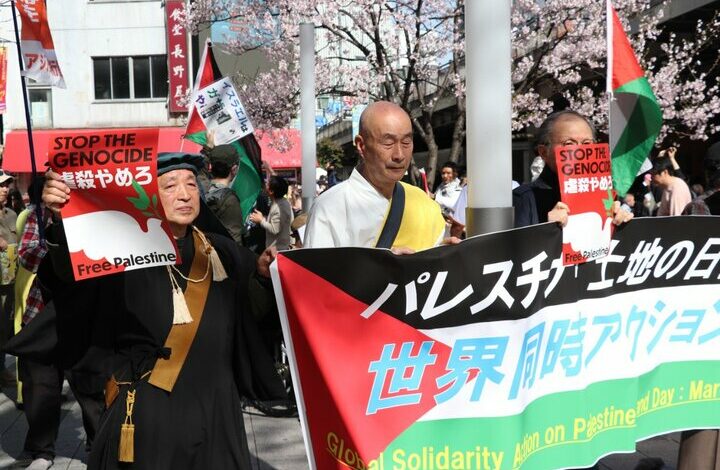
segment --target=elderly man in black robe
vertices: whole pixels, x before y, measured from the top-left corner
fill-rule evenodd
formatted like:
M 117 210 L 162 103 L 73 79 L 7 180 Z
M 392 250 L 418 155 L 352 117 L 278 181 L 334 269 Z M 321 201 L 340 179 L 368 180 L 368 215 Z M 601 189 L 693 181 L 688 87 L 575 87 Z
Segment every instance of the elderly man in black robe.
M 76 282 L 72 278 L 62 225 L 58 218 L 48 229 L 48 244 L 57 244 L 39 270 L 40 280 L 53 292 L 58 312 L 58 337 L 74 369 L 94 370 L 108 378 L 105 395 L 107 405 L 88 462 L 88 469 L 250 469 L 250 460 L 242 413 L 241 395 L 250 397 L 281 398 L 285 390 L 272 369 L 270 357 L 256 344 L 248 344 L 257 336 L 250 315 L 244 315 L 248 281 L 255 267 L 255 257 L 247 251 L 239 251 L 233 240 L 203 229 L 201 221 L 205 220 L 196 175 L 203 161 L 199 155 L 172 153 L 158 156 L 158 183 L 160 200 L 181 254 L 182 265 L 153 267 Z M 55 212 L 71 197 L 70 190 L 56 173 L 49 172 L 43 192 L 43 202 Z M 264 380 L 250 380 L 259 370 Z

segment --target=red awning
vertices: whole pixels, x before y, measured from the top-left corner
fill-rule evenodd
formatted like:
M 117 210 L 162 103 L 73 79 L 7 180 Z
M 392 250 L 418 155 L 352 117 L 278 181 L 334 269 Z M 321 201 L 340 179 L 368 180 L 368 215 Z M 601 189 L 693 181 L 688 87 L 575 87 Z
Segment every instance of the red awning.
M 15 173 L 31 173 L 30 155 L 27 134 L 27 130 L 13 130 L 6 135 L 5 148 L 3 155 L 2 168 L 7 171 Z M 44 173 L 49 144 L 52 138 L 74 133 L 110 131 L 114 132 L 126 130 L 115 128 L 111 129 L 69 129 L 33 130 L 33 139 L 37 170 Z M 185 129 L 178 127 L 160 127 L 159 131 L 158 152 L 179 151 L 182 144 L 182 151 L 197 153 L 202 147 L 190 141 L 181 141 Z
M 273 168 L 294 168 L 301 167 L 301 144 L 299 131 L 295 129 L 279 129 L 271 132 L 276 133 L 280 132 L 290 145 L 289 151 L 281 152 L 269 144 L 272 140 L 272 133 L 266 133 L 258 139 L 262 153 L 262 159 L 267 162 Z M 31 173 L 30 154 L 26 130 L 13 130 L 6 135 L 5 148 L 3 155 L 2 168 L 7 171 L 14 173 Z M 49 144 L 52 138 L 69 134 L 86 132 L 119 131 L 126 129 L 69 129 L 33 130 L 33 138 L 37 170 L 44 173 Z M 201 147 L 193 142 L 181 139 L 186 129 L 179 127 L 159 127 L 159 133 L 158 152 L 180 151 L 182 145 L 182 151 L 198 153 Z

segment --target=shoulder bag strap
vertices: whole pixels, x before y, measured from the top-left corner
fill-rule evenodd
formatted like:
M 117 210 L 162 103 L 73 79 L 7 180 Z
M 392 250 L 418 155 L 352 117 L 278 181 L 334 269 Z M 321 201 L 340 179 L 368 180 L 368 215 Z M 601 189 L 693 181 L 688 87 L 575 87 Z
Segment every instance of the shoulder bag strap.
M 405 194 L 403 186 L 398 182 L 395 186 L 388 215 L 382 230 L 376 244 L 376 248 L 391 248 L 400 228 L 404 211 L 405 203 Z

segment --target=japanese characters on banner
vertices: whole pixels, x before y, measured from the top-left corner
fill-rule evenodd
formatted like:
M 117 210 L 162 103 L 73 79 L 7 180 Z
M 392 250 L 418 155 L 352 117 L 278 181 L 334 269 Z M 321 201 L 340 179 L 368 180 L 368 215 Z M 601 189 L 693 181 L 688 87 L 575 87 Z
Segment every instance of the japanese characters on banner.
M 272 269 L 311 468 L 400 469 L 460 468 L 509 470 L 589 467 L 607 453 L 633 451 L 637 440 L 671 431 L 720 427 L 720 357 L 720 224 L 715 216 L 635 219 L 615 232 L 607 256 L 575 266 L 564 266 L 561 247 L 562 231 L 556 224 L 545 224 L 472 238 L 456 246 L 440 247 L 409 256 L 396 256 L 387 250 L 351 248 L 281 252 Z
M 207 129 L 214 133 L 214 141 L 216 145 L 227 144 L 243 137 L 253 132 L 253 127 L 234 87 L 230 79 L 225 77 L 198 91 L 195 101 L 196 108 Z
M 66 184 L 72 189 L 72 197 L 61 210 L 75 279 L 80 280 L 109 274 L 154 266 L 174 264 L 178 261 L 178 252 L 158 197 L 156 166 L 157 129 L 137 129 L 112 132 L 73 133 L 50 139 L 49 161 L 53 170 L 61 175 Z
M 188 86 L 188 53 L 186 29 L 183 22 L 184 0 L 169 0 L 165 2 L 167 37 L 168 76 L 169 86 L 168 93 L 169 101 L 168 108 L 170 113 L 187 113 L 187 106 L 184 105 Z
M 22 23 L 21 46 L 25 67 L 23 75 L 34 80 L 37 84 L 54 86 L 65 88 L 64 79 L 57 59 L 53 41 L 49 27 L 45 0 L 17 0 L 15 3 L 18 9 Z
M 584 145 L 556 147 L 555 155 L 562 202 L 567 204 L 570 210 L 568 222 L 563 231 L 563 261 L 565 265 L 578 264 L 608 255 L 611 237 L 614 230 L 612 208 L 615 194 L 612 185 L 610 152 L 607 144 Z
M 7 48 L 4 46 L 0 46 L 0 114 L 4 113 L 7 109 L 6 93 L 7 89 Z

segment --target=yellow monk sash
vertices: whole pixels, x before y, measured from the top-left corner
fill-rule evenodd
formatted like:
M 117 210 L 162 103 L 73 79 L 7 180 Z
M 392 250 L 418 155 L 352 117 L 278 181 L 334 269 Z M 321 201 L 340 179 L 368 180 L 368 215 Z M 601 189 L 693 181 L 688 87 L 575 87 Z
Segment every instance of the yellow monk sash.
M 405 201 L 400 228 L 391 247 L 406 247 L 418 251 L 436 246 L 441 240 L 446 225 L 439 205 L 420 189 L 414 186 L 401 182 L 405 195 Z
M 188 282 L 184 293 L 184 297 L 193 320 L 191 323 L 173 325 L 165 342 L 165 347 L 171 350 L 169 359 L 158 358 L 148 381 L 148 382 L 161 389 L 171 392 L 182 368 L 194 339 L 201 321 L 212 277 L 208 274 L 202 282 Z M 197 279 L 202 277 L 210 268 L 206 265 L 210 262 L 203 243 L 198 234 L 193 230 L 194 256 L 189 275 L 189 279 Z

